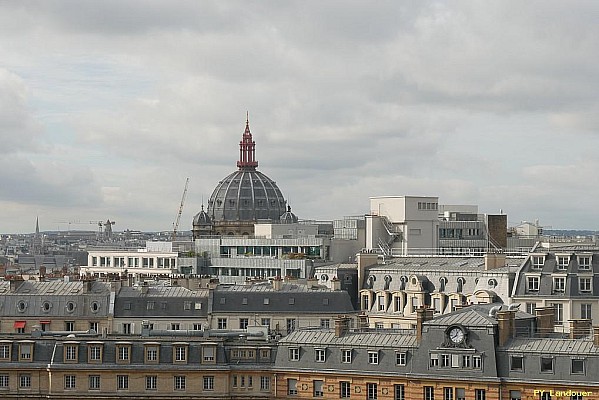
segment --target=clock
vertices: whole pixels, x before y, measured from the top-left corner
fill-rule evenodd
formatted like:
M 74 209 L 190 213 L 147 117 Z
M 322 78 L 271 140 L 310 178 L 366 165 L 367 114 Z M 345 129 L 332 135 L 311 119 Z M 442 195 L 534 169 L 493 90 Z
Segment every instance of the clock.
M 465 337 L 465 334 L 463 330 L 459 327 L 452 327 L 448 332 L 448 336 L 451 342 L 455 344 L 459 344 L 463 342 Z

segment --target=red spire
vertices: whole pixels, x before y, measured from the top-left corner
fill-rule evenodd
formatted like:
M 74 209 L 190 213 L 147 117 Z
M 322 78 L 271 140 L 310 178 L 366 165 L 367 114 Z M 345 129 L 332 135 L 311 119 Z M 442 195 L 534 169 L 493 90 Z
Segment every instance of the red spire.
M 237 165 L 239 169 L 250 169 L 255 170 L 259 164 L 255 159 L 255 143 L 252 139 L 252 135 L 250 131 L 249 124 L 249 113 L 247 113 L 245 130 L 243 134 L 242 141 L 240 141 L 240 157 Z

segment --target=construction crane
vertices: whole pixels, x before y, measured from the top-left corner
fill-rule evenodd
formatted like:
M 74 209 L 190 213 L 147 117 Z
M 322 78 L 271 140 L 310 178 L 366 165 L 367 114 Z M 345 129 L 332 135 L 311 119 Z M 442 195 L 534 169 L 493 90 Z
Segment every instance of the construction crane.
M 185 200 L 187 192 L 189 180 L 189 176 L 186 180 L 185 185 L 180 204 L 176 218 L 174 223 L 173 224 L 173 229 L 172 242 L 176 241 L 177 232 L 179 225 L 180 219 L 184 205 Z

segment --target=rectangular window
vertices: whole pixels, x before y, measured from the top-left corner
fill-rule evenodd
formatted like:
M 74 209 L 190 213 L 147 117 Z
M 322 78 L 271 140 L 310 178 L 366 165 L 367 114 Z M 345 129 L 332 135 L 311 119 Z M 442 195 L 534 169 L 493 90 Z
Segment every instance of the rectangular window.
M 217 328 L 222 330 L 223 329 L 227 329 L 227 319 L 225 318 L 218 318 L 217 323 Z
M 554 292 L 564 292 L 565 290 L 566 282 L 566 278 L 564 277 L 554 277 L 553 280 L 553 288 Z
M 77 361 L 77 355 L 78 345 L 65 345 L 65 361 Z
M 530 276 L 527 278 L 528 284 L 528 291 L 538 291 L 539 289 L 539 282 L 540 278 L 536 276 Z
M 452 354 L 451 357 L 451 365 L 453 368 L 457 368 L 460 367 L 459 360 L 460 362 L 460 358 L 458 354 Z
M 522 400 L 521 393 L 520 391 L 516 390 L 510 390 L 510 400 Z
M 239 329 L 247 329 L 249 322 L 248 318 L 240 318 L 239 321 Z
M 145 349 L 145 358 L 147 363 L 154 363 L 158 362 L 158 346 L 151 345 L 153 346 L 146 346 Z
M 450 356 L 447 354 L 442 354 L 441 357 L 441 367 L 449 367 L 450 365 Z
M 554 316 L 554 323 L 557 325 L 562 325 L 563 323 L 563 304 L 559 303 L 550 303 L 549 305 L 554 307 L 555 311 Z
M 584 319 L 592 319 L 592 304 L 590 303 L 584 303 L 582 304 L 581 305 L 581 318 Z
M 510 361 L 510 370 L 513 371 L 522 371 L 524 370 L 523 365 L 523 356 L 511 356 Z
M 375 383 L 368 383 L 366 384 L 367 388 L 367 400 L 376 400 L 378 397 L 378 385 Z
M 76 376 L 74 375 L 65 375 L 64 378 L 64 388 L 68 390 L 71 390 L 76 388 Z
M 396 365 L 401 366 L 405 366 L 407 357 L 405 352 L 397 352 L 396 355 Z
M 129 346 L 118 346 L 118 360 L 116 361 L 124 362 L 128 362 L 129 360 L 130 349 Z
M 434 297 L 433 302 L 434 313 L 439 313 L 442 311 L 441 308 L 441 299 L 439 298 L 435 298 Z
M 266 326 L 270 328 L 271 320 L 270 318 L 261 318 L 261 324 L 262 326 Z
M 371 364 L 378 364 L 378 360 L 379 356 L 378 351 L 369 351 L 368 354 L 368 363 Z
M 377 296 L 377 307 L 378 311 L 385 311 L 385 297 L 383 296 Z
M 405 389 L 404 385 L 400 384 L 396 384 L 395 386 L 394 384 L 394 400 L 405 400 Z
M 567 268 L 569 263 L 569 257 L 567 256 L 557 256 L 557 269 L 562 270 L 568 269 Z
M 300 357 L 300 349 L 298 348 L 290 348 L 289 351 L 289 359 L 292 361 L 299 361 Z
M 455 390 L 455 394 L 456 400 L 465 400 L 465 389 L 463 388 L 456 388 Z
M 571 373 L 574 374 L 584 374 L 585 372 L 585 360 L 583 359 L 572 359 L 571 362 Z
M 89 375 L 88 380 L 89 386 L 89 390 L 100 390 L 100 375 Z
M 263 391 L 269 391 L 270 389 L 270 377 L 268 376 L 261 376 L 260 379 L 260 390 Z
M 579 277 L 579 288 L 580 292 L 583 292 L 588 293 L 592 291 L 591 286 L 591 278 L 589 277 Z
M 288 389 L 287 391 L 288 395 L 297 395 L 297 380 L 295 379 L 288 379 L 287 381 L 287 385 Z
M 326 329 L 330 328 L 330 320 L 328 319 L 320 319 L 320 327 L 324 329 Z
M 346 381 L 341 381 L 339 382 L 340 386 L 340 398 L 350 398 L 351 392 L 350 382 Z
M 20 374 L 19 377 L 19 388 L 31 388 L 31 375 L 29 374 Z
M 294 319 L 287 319 L 286 321 L 287 333 L 290 333 L 296 329 L 296 319 L 292 318 Z
M 316 397 L 323 397 L 324 395 L 323 383 L 325 383 L 321 380 L 314 380 L 313 383 L 313 396 Z
M 74 331 L 75 329 L 75 325 L 74 321 L 65 321 L 65 331 Z
M 128 335 L 132 334 L 133 333 L 132 328 L 132 324 L 130 323 L 123 323 L 122 328 L 122 333 Z
M 444 399 L 445 400 L 453 400 L 453 388 L 449 387 L 445 387 L 444 389 L 443 387 Z
M 5 389 L 9 387 L 9 375 L 5 374 L 1 374 L 0 377 L 0 388 L 1 388 Z
M 9 344 L 1 344 L 0 347 L 0 359 L 3 360 L 10 360 L 11 356 L 11 345 Z
M 536 303 L 526 303 L 526 312 L 533 315 L 536 315 Z
M 187 346 L 175 346 L 174 351 L 175 349 L 175 356 L 174 361 L 177 362 L 186 362 L 187 360 Z
M 31 361 L 32 357 L 32 344 L 28 344 L 22 343 L 19 346 L 19 357 L 20 361 Z
M 146 304 L 147 311 L 148 310 L 154 310 L 155 308 L 155 302 L 153 301 L 148 301 Z
M 149 376 L 146 376 L 146 390 L 157 390 L 157 376 L 153 375 Z
M 481 356 L 473 356 L 473 368 L 478 369 L 482 369 L 482 360 Z
M 351 363 L 352 361 L 352 350 L 350 349 L 343 349 L 342 352 L 342 363 Z
M 128 390 L 129 386 L 129 376 L 127 375 L 117 375 L 117 389 L 120 390 Z
M 579 270 L 590 270 L 591 264 L 591 257 L 589 256 L 579 256 L 578 259 Z
M 432 367 L 438 367 L 439 365 L 439 355 L 437 354 L 431 354 L 431 356 L 429 364 Z
M 463 355 L 462 358 L 462 367 L 465 368 L 471 368 L 471 356 L 469 355 Z
M 203 390 L 211 391 L 214 390 L 214 376 L 204 376 L 203 379 Z
M 551 357 L 541 357 L 540 362 L 540 371 L 543 372 L 552 373 L 553 371 L 553 358 Z
M 486 393 L 485 389 L 475 389 L 475 400 L 486 400 Z
M 326 350 L 324 349 L 315 349 L 315 361 L 318 362 L 325 362 L 326 360 Z
M 424 400 L 434 400 L 434 387 L 430 386 L 425 386 L 424 389 Z
M 174 390 L 181 391 L 185 390 L 186 388 L 186 376 L 174 376 Z
M 540 269 L 543 267 L 544 263 L 544 256 L 532 256 L 532 268 L 536 269 Z
M 215 359 L 215 347 L 213 346 L 205 346 L 202 348 L 203 354 L 203 358 L 204 362 L 213 362 Z
M 97 322 L 89 322 L 89 327 L 90 331 L 94 331 L 95 333 L 99 333 L 99 323 Z

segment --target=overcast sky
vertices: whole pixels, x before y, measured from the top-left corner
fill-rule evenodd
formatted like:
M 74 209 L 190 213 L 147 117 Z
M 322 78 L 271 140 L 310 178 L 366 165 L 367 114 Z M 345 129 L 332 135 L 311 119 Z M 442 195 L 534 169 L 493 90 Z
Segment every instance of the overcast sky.
M 190 180 L 179 229 L 191 230 L 191 221 L 221 179 L 235 170 L 247 110 L 260 170 L 276 182 L 300 219 L 333 219 L 369 213 L 369 197 L 385 195 L 438 196 L 440 204 L 476 204 L 482 213 L 507 213 L 510 226 L 538 219 L 545 227 L 599 229 L 599 184 L 599 1 L 575 1 L 411 1 L 141 1 L 4 1 L 0 8 L 0 233 L 33 233 L 37 216 L 42 230 L 95 229 L 88 221 L 115 220 L 114 230 L 170 230 L 176 217 L 187 176 Z

